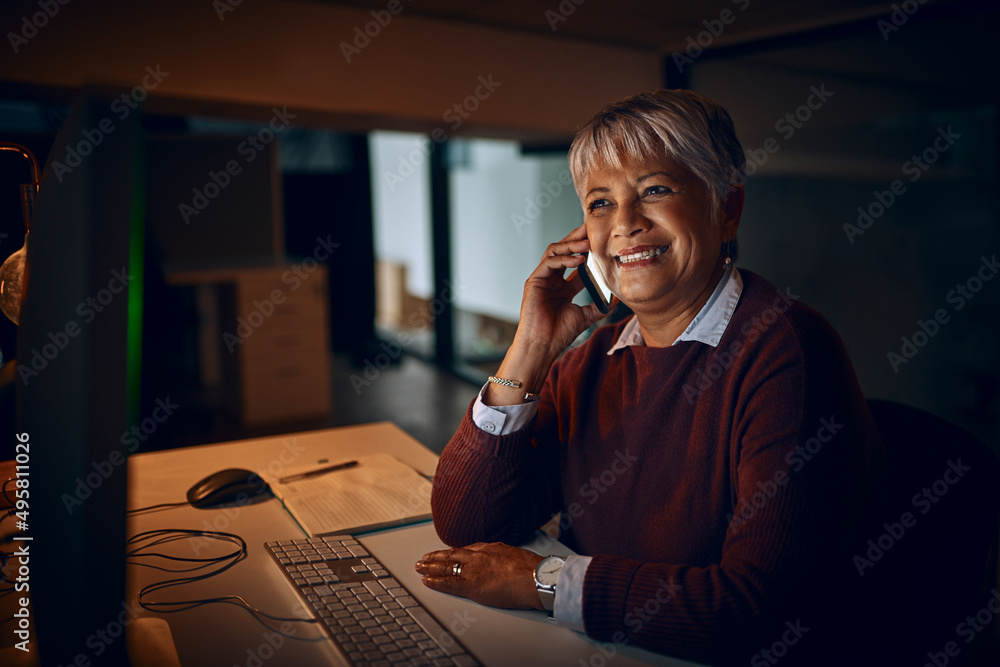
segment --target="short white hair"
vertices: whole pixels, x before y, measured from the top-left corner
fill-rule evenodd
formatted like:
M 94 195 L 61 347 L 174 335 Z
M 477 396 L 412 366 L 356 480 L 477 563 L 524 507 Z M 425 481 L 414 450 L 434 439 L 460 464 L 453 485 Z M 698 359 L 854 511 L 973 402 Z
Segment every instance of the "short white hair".
M 591 169 L 598 163 L 620 168 L 622 154 L 633 161 L 647 159 L 665 151 L 668 156 L 692 172 L 703 184 L 709 193 L 713 217 L 717 214 L 731 187 L 744 184 L 747 178 L 745 155 L 728 112 L 710 99 L 688 90 L 659 89 L 629 97 L 604 108 L 579 130 L 569 150 L 570 168 L 577 194 L 583 204 L 586 180 Z

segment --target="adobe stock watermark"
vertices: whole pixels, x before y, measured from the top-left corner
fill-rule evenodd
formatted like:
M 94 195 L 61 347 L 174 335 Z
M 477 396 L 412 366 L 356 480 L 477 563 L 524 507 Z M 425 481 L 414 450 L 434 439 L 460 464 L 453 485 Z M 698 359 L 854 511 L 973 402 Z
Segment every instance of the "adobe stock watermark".
M 662 610 L 665 606 L 675 599 L 676 595 L 683 590 L 683 586 L 677 583 L 660 578 L 655 592 L 640 605 L 636 605 L 625 613 L 623 621 L 633 635 L 638 635 Z M 620 630 L 612 634 L 610 642 L 597 642 L 597 649 L 588 659 L 580 658 L 578 664 L 582 667 L 605 667 L 618 653 L 621 648 L 629 644 L 628 634 Z
M 55 360 L 83 330 L 76 319 L 71 319 L 59 330 L 47 334 L 49 342 L 22 355 L 17 370 L 22 381 L 26 386 Z M 84 324 L 91 324 L 118 295 L 127 290 L 128 283 L 136 277 L 127 272 L 127 268 L 123 266 L 121 270 L 113 270 L 108 284 L 94 295 L 85 299 L 78 304 L 75 311 Z
M 912 529 L 917 523 L 919 517 L 910 511 L 904 511 L 896 522 L 883 523 L 884 532 L 867 541 L 867 549 L 863 555 L 857 554 L 852 558 L 860 578 L 864 576 L 867 570 L 884 557 L 905 535 L 908 529 Z M 952 486 L 958 483 L 971 468 L 963 464 L 960 458 L 948 461 L 941 477 L 912 496 L 910 505 L 922 515 L 926 515 L 931 509 L 946 496 Z
M 362 26 L 354 26 L 354 38 L 351 43 L 341 41 L 339 47 L 347 63 L 351 63 L 353 57 L 360 54 L 362 50 L 369 46 L 372 40 L 378 37 L 390 23 L 394 17 L 402 12 L 404 8 L 401 0 L 389 0 L 385 9 L 377 10 L 371 10 L 370 14 L 373 18 Z
M 540 192 L 533 197 L 525 197 L 525 206 L 522 213 L 511 213 L 511 221 L 519 235 L 523 232 L 523 228 L 534 223 L 544 210 L 548 208 L 565 190 L 573 191 L 572 186 L 572 176 L 568 169 L 562 171 L 554 180 L 542 182 L 542 188 L 546 192 Z
M 979 633 L 990 629 L 997 615 L 1000 615 L 1000 591 L 995 587 L 989 591 L 990 598 L 974 615 L 970 615 L 956 625 L 955 634 L 962 638 L 966 645 L 971 643 Z M 928 660 L 923 667 L 946 667 L 962 653 L 962 647 L 955 641 L 947 641 L 940 651 L 931 651 L 927 653 Z
M 640 460 L 631 454 L 630 449 L 616 450 L 610 464 L 600 473 L 580 486 L 579 495 L 587 500 L 587 505 L 593 505 L 599 500 L 600 496 L 613 486 Z M 586 508 L 583 503 L 576 500 L 569 502 L 559 514 L 558 524 L 558 534 L 565 534 L 572 526 L 574 522 L 585 514 Z M 539 530 L 536 538 L 524 548 L 539 553 L 546 553 L 556 540 L 546 532 Z M 448 476 L 457 468 L 449 468 L 437 470 L 436 481 Z M 461 455 L 464 460 L 476 455 L 473 452 L 464 449 Z
M 71 0 L 38 0 L 37 6 L 40 10 L 28 15 L 22 15 L 20 29 L 16 32 L 8 32 L 7 37 L 14 53 L 18 54 L 21 48 L 31 40 L 57 16 L 62 6 L 68 5 Z
M 884 41 L 888 41 L 892 35 L 908 22 L 909 18 L 914 15 L 928 0 L 905 0 L 901 3 L 891 5 L 893 11 L 890 14 L 888 20 L 881 18 L 876 22 L 876 24 Z
M 413 336 L 406 331 L 400 331 L 395 336 L 395 340 L 391 342 L 381 341 L 379 345 L 383 351 L 375 355 L 373 359 L 365 358 L 364 363 L 364 370 L 359 373 L 352 373 L 349 379 L 356 394 L 360 396 L 363 389 L 371 385 L 381 376 L 382 372 L 402 356 L 403 348 L 413 343 Z M 420 328 L 433 322 L 436 317 L 466 289 L 462 285 L 455 286 L 450 281 L 446 281 L 440 295 L 419 310 L 412 313 L 408 320 L 410 326 L 414 328 Z
M 128 455 L 133 453 L 138 449 L 140 442 L 144 442 L 157 431 L 161 424 L 167 421 L 180 406 L 172 402 L 169 396 L 157 398 L 154 407 L 148 416 L 121 434 L 120 441 L 123 446 L 123 450 L 113 449 L 105 460 L 91 462 L 93 470 L 84 477 L 77 477 L 75 487 L 72 494 L 63 492 L 61 498 L 69 516 L 98 490 L 108 478 L 126 463 Z
M 307 449 L 298 442 L 297 438 L 283 438 L 279 453 L 261 468 L 257 467 L 257 473 L 249 482 L 253 490 L 265 486 L 266 482 L 261 475 L 265 474 L 272 479 L 280 478 L 289 468 L 294 466 Z M 227 532 L 241 514 L 244 507 L 250 504 L 253 499 L 251 494 L 243 492 L 230 504 L 215 508 L 211 513 L 211 519 L 204 518 L 201 530 L 206 533 Z M 189 542 L 196 558 L 203 549 L 210 549 L 215 542 L 204 535 L 191 538 Z
M 894 373 L 898 373 L 901 366 L 909 363 L 939 332 L 942 326 L 951 321 L 951 315 L 947 308 L 938 308 L 928 320 L 917 319 L 916 330 L 909 337 L 901 335 L 901 345 L 898 352 L 892 351 L 887 352 L 887 359 Z M 980 266 L 968 279 L 958 284 L 946 294 L 946 303 L 954 305 L 954 311 L 960 311 L 983 289 L 984 285 L 993 279 L 1000 271 L 1000 264 L 994 254 L 989 258 L 982 256 Z
M 729 530 L 737 532 L 741 526 L 751 519 L 777 494 L 779 487 L 786 486 L 793 474 L 798 472 L 822 450 L 825 444 L 829 443 L 842 428 L 843 424 L 837 423 L 835 415 L 821 420 L 815 435 L 788 452 L 784 459 L 789 469 L 776 469 L 770 480 L 756 482 L 757 489 L 749 499 L 741 497 L 733 512 L 726 515 Z
M 319 264 L 330 259 L 334 252 L 342 244 L 333 242 L 330 234 L 326 238 L 318 237 L 312 254 L 282 273 L 281 281 L 287 288 L 274 288 L 264 300 L 253 299 L 253 309 L 244 315 L 237 316 L 235 334 L 228 331 L 222 333 L 222 340 L 230 353 L 252 336 L 276 311 L 287 299 L 287 294 L 297 291 L 319 268 Z
M 248 667 L 262 667 L 264 663 L 273 658 L 276 654 L 285 644 L 288 639 L 294 637 L 296 633 L 293 623 L 287 620 L 282 622 L 276 631 L 266 631 L 260 636 L 263 640 L 254 648 L 246 648 L 246 659 L 242 664 Z
M 722 35 L 726 28 L 736 20 L 737 14 L 730 8 L 723 8 L 717 18 L 709 20 L 703 20 L 702 25 L 706 28 L 693 37 L 689 35 L 687 39 L 687 47 L 683 53 L 676 51 L 672 54 L 672 59 L 679 73 L 683 71 L 685 67 L 691 64 Z M 730 0 L 741 11 L 745 11 L 750 5 L 750 0 Z
M 178 210 L 186 225 L 190 224 L 191 218 L 197 216 L 208 207 L 212 200 L 216 199 L 242 171 L 243 167 L 238 160 L 231 159 L 218 171 L 209 170 L 205 184 L 201 187 L 192 187 L 193 195 L 190 204 L 182 202 L 178 205 Z M 248 135 L 237 147 L 237 154 L 243 157 L 245 163 L 250 164 L 257 158 L 258 154 L 274 141 L 278 134 L 290 125 L 298 115 L 288 112 L 286 105 L 280 110 L 276 107 L 272 107 L 272 116 L 268 123 L 255 134 Z
M 775 131 L 779 133 L 786 142 L 812 118 L 814 113 L 822 108 L 835 93 L 827 90 L 825 83 L 818 86 L 812 84 L 809 89 L 810 93 L 802 105 L 787 113 L 776 121 L 774 125 Z M 781 144 L 774 137 L 770 137 L 764 141 L 762 148 L 746 150 L 747 163 L 746 168 L 748 177 L 754 175 L 768 160 L 770 156 L 778 152 L 781 148 Z
M 405 156 L 399 155 L 399 163 L 395 171 L 384 170 L 383 177 L 391 192 L 394 192 L 397 186 L 405 181 L 439 146 L 450 138 L 449 132 L 442 127 L 437 127 L 430 134 L 431 143 L 422 138 L 417 140 L 415 147 Z M 480 75 L 472 93 L 459 102 L 457 102 L 443 112 L 442 120 L 448 124 L 452 132 L 457 131 L 465 121 L 480 107 L 481 103 L 489 99 L 503 83 L 494 79 L 492 73 L 488 75 Z
M 107 115 L 98 122 L 96 127 L 82 130 L 83 139 L 66 147 L 65 157 L 52 163 L 52 170 L 59 182 L 83 163 L 84 158 L 92 154 L 105 138 L 116 130 L 116 121 Z M 149 65 L 145 69 L 146 73 L 140 85 L 134 86 L 130 91 L 123 93 L 110 104 L 109 110 L 114 114 L 118 122 L 122 122 L 147 98 L 149 91 L 154 90 L 171 73 L 161 71 L 159 63 L 154 67 Z
M 907 186 L 902 179 L 895 179 L 885 191 L 873 191 L 874 201 L 864 208 L 860 206 L 857 208 L 858 216 L 855 224 L 845 223 L 843 228 L 849 242 L 853 245 L 856 237 L 865 233 L 897 200 L 901 196 L 907 192 Z M 911 183 L 918 181 L 926 171 L 946 153 L 962 135 L 955 133 L 949 125 L 948 128 L 938 127 L 937 132 L 938 136 L 919 155 L 915 154 L 900 167 L 904 176 L 908 176 Z
M 215 11 L 220 22 L 224 22 L 227 14 L 235 11 L 238 6 L 242 4 L 243 0 L 212 0 L 212 6 Z
M 762 650 L 753 656 L 750 661 L 751 667 L 765 667 L 776 664 L 789 653 L 790 648 L 796 645 L 799 641 L 810 629 L 802 624 L 801 619 L 797 619 L 794 623 L 786 620 L 785 629 L 780 638 L 773 642 L 770 647 Z
M 741 338 L 733 341 L 727 349 L 712 355 L 712 362 L 703 370 L 697 369 L 694 386 L 686 383 L 681 391 L 691 406 L 701 394 L 712 387 L 739 359 L 750 345 L 754 344 L 779 318 L 800 296 L 792 294 L 789 287 L 783 292 L 779 289 L 775 289 L 776 296 L 771 306 L 765 309 L 761 313 L 754 315 L 751 321 L 743 326 L 740 332 Z
M 587 0 L 561 0 L 555 10 L 549 9 L 544 12 L 544 16 L 553 32 L 557 30 L 558 24 L 564 22 L 576 11 L 576 8 L 584 4 Z

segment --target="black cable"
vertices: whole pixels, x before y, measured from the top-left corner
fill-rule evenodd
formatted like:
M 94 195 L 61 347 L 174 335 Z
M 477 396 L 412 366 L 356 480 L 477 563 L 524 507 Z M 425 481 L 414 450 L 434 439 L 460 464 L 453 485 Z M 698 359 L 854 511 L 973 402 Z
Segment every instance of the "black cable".
M 138 604 L 146 610 L 163 613 L 179 612 L 207 604 L 218 603 L 233 604 L 245 609 L 256 617 L 261 616 L 277 621 L 316 623 L 316 619 L 307 619 L 275 616 L 252 606 L 242 596 L 232 595 L 192 600 L 183 600 L 158 602 L 144 599 L 149 595 L 158 591 L 204 580 L 228 570 L 247 557 L 247 545 L 243 538 L 233 533 L 187 529 L 160 529 L 142 532 L 129 538 L 127 544 L 136 546 L 126 553 L 126 558 L 132 560 L 130 564 L 173 572 L 189 572 L 217 565 L 216 569 L 206 573 L 165 580 L 144 586 L 138 593 Z M 191 537 L 206 537 L 228 542 L 237 546 L 236 550 L 221 556 L 202 558 L 184 557 L 161 553 L 145 553 L 146 549 Z M 173 569 L 136 561 L 144 556 L 197 564 L 187 569 Z M 146 544 L 140 544 L 147 540 L 153 540 Z
M 149 511 L 157 509 L 165 509 L 174 507 L 187 506 L 190 504 L 187 500 L 182 502 L 166 503 L 158 504 L 142 508 L 128 510 L 126 514 L 132 514 Z

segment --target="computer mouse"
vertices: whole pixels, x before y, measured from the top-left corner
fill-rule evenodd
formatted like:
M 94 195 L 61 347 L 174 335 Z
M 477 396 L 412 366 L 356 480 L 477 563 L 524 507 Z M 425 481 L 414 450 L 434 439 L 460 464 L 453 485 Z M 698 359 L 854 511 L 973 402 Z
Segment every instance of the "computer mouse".
M 188 491 L 186 495 L 188 501 L 194 508 L 205 508 L 228 503 L 246 501 L 270 490 L 269 485 L 257 473 L 244 469 L 232 468 L 219 471 L 209 475 L 192 486 Z

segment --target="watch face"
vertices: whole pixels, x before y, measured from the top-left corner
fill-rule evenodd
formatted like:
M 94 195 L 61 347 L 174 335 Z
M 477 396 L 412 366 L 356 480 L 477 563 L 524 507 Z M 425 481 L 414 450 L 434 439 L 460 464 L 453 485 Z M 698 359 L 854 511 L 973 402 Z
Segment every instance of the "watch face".
M 539 563 L 536 569 L 536 578 L 539 584 L 547 586 L 554 586 L 557 584 L 559 573 L 563 566 L 565 561 L 560 557 L 550 556 Z

